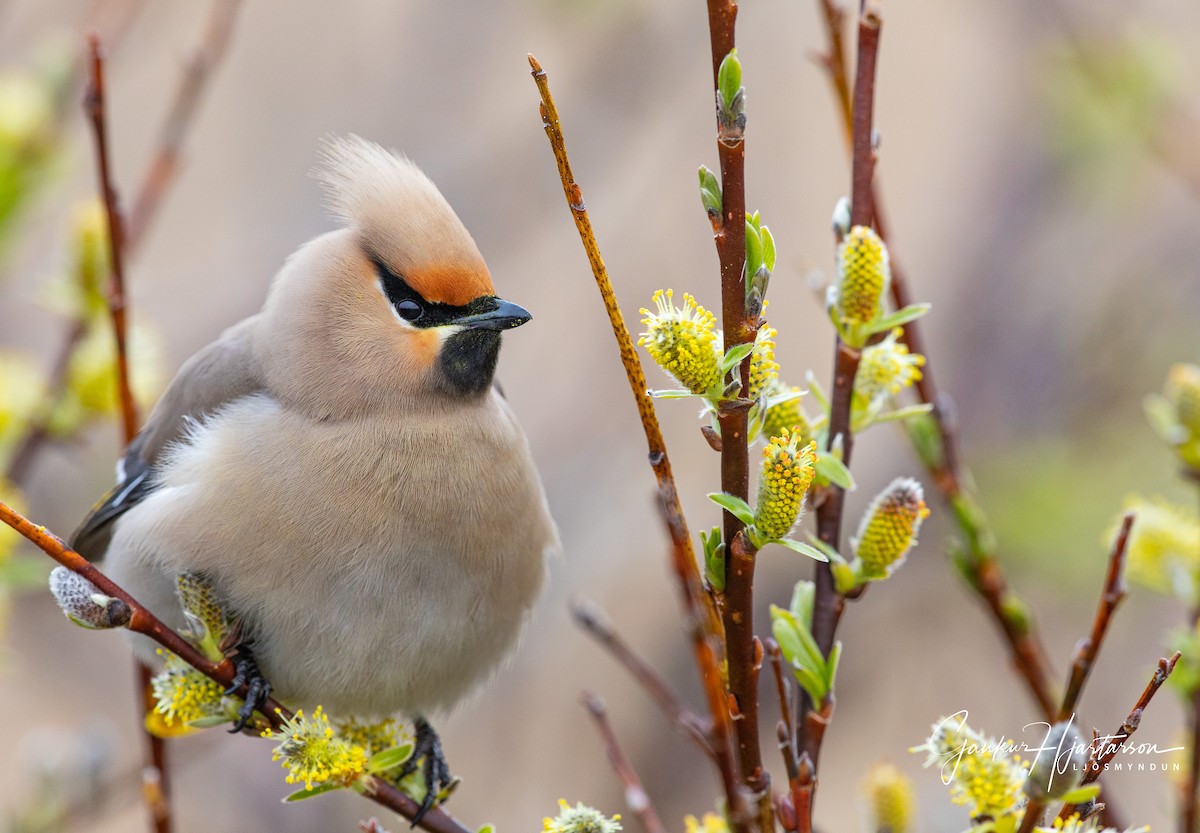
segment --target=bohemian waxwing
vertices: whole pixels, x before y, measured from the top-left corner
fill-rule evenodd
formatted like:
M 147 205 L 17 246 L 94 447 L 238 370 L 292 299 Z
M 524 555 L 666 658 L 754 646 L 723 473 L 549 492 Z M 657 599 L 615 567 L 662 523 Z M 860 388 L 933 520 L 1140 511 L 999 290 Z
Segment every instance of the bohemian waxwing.
M 488 676 L 514 647 L 543 581 L 546 557 L 559 543 L 523 431 L 493 381 L 503 331 L 531 320 L 525 309 L 496 297 L 488 270 L 471 236 L 434 185 L 411 161 L 357 137 L 329 140 L 319 175 L 345 228 L 319 236 L 295 251 L 275 278 L 263 310 L 231 328 L 184 364 L 119 465 L 118 485 L 85 520 L 73 539 L 75 548 L 90 559 L 102 558 L 107 574 L 170 625 L 184 626 L 174 581 L 183 571 L 200 575 L 239 624 L 244 647 L 237 651 L 260 703 L 271 688 L 283 702 L 310 709 L 318 704 L 339 717 L 402 714 L 416 719 L 418 756 L 424 759 L 430 799 L 449 780 L 438 742 L 424 715 L 453 705 Z M 138 653 L 152 661 L 152 645 L 142 640 Z

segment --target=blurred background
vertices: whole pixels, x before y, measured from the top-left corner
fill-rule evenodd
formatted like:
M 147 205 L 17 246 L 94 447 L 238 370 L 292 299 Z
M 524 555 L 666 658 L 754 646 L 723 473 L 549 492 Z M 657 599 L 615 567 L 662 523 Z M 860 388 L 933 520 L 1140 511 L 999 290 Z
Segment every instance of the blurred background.
M 534 51 L 550 74 L 573 162 L 628 322 L 660 286 L 691 291 L 709 308 L 719 307 L 717 259 L 695 185 L 698 164 L 716 166 L 707 18 L 701 0 L 343 0 L 337 4 L 245 0 L 185 140 L 180 171 L 127 267 L 131 310 L 151 352 L 141 377 L 160 387 L 189 355 L 262 304 L 271 276 L 296 245 L 332 227 L 310 173 L 321 135 L 354 132 L 406 152 L 441 186 L 488 258 L 498 291 L 532 310 L 535 323 L 507 337 L 499 377 L 532 442 L 565 546 L 518 655 L 490 686 L 439 724 L 453 770 L 465 781 L 449 808 L 467 824 L 533 831 L 561 797 L 628 814 L 578 694 L 586 687 L 607 699 L 617 732 L 670 828 L 713 807 L 720 787 L 709 768 L 626 675 L 570 622 L 568 599 L 592 598 L 697 706 L 703 702 L 681 627 L 641 432 L 607 323 L 561 193 L 524 55 Z M 932 369 L 957 402 L 963 444 L 1012 581 L 1034 607 L 1058 674 L 1092 619 L 1110 525 L 1131 490 L 1192 500 L 1141 413 L 1142 396 L 1159 388 L 1171 362 L 1200 360 L 1200 69 L 1192 45 L 1200 31 L 1200 5 L 1187 1 L 914 0 L 885 5 L 876 119 L 894 255 L 907 267 L 915 297 L 935 305 L 924 325 Z M 14 399 L 25 389 L 18 354 L 46 375 L 70 325 L 59 296 L 73 260 L 77 205 L 95 192 L 91 146 L 72 69 L 92 28 L 109 41 L 109 119 L 117 184 L 128 205 L 138 187 L 189 56 L 205 36 L 207 2 L 0 0 L 0 73 L 56 81 L 65 97 L 38 116 L 54 147 L 37 161 L 37 182 L 7 195 L 0 278 L 0 394 Z M 870 763 L 888 759 L 914 777 L 923 830 L 963 830 L 967 817 L 909 747 L 923 742 L 936 718 L 964 708 L 984 732 L 1017 736 L 1036 711 L 1008 668 L 1007 650 L 944 556 L 952 525 L 934 498 L 934 513 L 905 569 L 846 611 L 836 717 L 825 744 L 817 815 L 824 830 L 867 830 L 860 785 Z M 745 0 L 737 32 L 748 94 L 747 207 L 760 210 L 780 249 L 768 309 L 785 381 L 830 377 L 832 334 L 814 289 L 833 266 L 829 214 L 850 181 L 831 92 L 813 56 L 824 44 L 815 1 Z M 74 629 L 40 588 L 8 598 L 0 673 L 0 820 L 28 830 L 50 771 L 99 772 L 107 797 L 73 816 L 70 830 L 129 831 L 143 824 L 136 779 L 139 757 L 133 669 L 118 636 Z M 284 807 L 288 788 L 267 744 L 212 731 L 171 744 L 179 830 L 348 831 L 379 808 L 347 794 Z M 1119 726 L 1186 610 L 1136 590 L 1120 612 L 1080 708 L 1082 728 Z M 69 442 L 51 442 L 21 476 L 24 504 L 36 521 L 66 535 L 109 484 L 120 432 L 113 418 L 90 418 Z M 694 404 L 666 400 L 659 408 L 693 530 L 714 524 L 718 461 L 697 432 Z M 921 473 L 901 433 L 880 426 L 859 443 L 847 526 L 893 476 Z M 1144 771 L 1107 779 L 1130 822 L 1169 826 L 1174 801 L 1171 775 Z M 760 555 L 757 622 L 811 570 L 805 559 L 779 547 Z M 1142 723 L 1139 740 L 1180 745 L 1178 699 L 1164 691 Z M 776 721 L 774 698 L 764 686 L 764 721 Z

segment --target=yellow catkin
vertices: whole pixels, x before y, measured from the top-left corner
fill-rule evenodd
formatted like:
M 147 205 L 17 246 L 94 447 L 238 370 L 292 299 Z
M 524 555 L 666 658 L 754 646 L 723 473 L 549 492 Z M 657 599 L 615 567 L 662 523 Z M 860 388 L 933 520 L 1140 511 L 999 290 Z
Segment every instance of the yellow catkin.
M 155 711 L 161 715 L 164 723 L 167 727 L 183 726 L 192 721 L 220 712 L 224 695 L 221 686 L 173 655 L 168 658 L 165 669 L 152 679 L 152 688 L 156 701 Z
M 271 756 L 289 772 L 285 780 L 289 783 L 303 783 L 306 789 L 326 783 L 347 787 L 361 776 L 365 769 L 367 754 L 365 749 L 337 735 L 320 705 L 316 706 L 311 717 L 306 717 L 301 709 L 277 731 L 266 731 L 263 736 L 279 741 Z
M 658 290 L 653 297 L 658 312 L 642 308 L 642 322 L 648 329 L 640 335 L 639 342 L 662 369 L 677 379 L 686 389 L 695 394 L 711 393 L 720 389 L 722 381 L 719 365 L 721 357 L 721 341 L 717 333 L 713 314 L 698 304 L 690 294 L 684 294 L 684 305 L 678 308 L 673 305 L 673 290 Z
M 1135 512 L 1136 516 L 1127 545 L 1127 572 L 1130 580 L 1162 594 L 1175 595 L 1191 599 L 1200 585 L 1200 520 L 1193 509 L 1169 503 L 1161 498 L 1149 499 L 1133 495 L 1124 502 L 1125 512 Z M 1107 533 L 1106 546 L 1114 537 L 1121 522 L 1118 518 Z
M 881 301 L 890 281 L 890 271 L 886 246 L 882 240 L 872 228 L 865 226 L 855 226 L 847 233 L 838 249 L 838 279 L 837 310 L 842 321 L 848 324 L 861 324 L 873 321 L 881 312 Z
M 774 327 L 765 324 L 759 329 L 751 356 L 749 372 L 749 399 L 756 400 L 777 383 L 779 366 L 775 360 L 775 339 L 779 333 Z
M 813 479 L 816 456 L 815 441 L 801 447 L 802 434 L 784 429 L 779 436 L 771 437 L 763 452 L 754 522 L 754 529 L 763 543 L 786 537 L 797 521 L 808 489 Z
M 921 367 L 926 363 L 923 355 L 910 353 L 908 346 L 899 340 L 902 330 L 896 328 L 884 340 L 864 348 L 854 383 L 855 392 L 868 402 L 880 397 L 891 397 L 922 379 Z
M 616 833 L 622 829 L 620 822 L 621 816 L 616 814 L 610 819 L 596 809 L 579 803 L 573 808 L 564 799 L 559 799 L 558 803 L 560 811 L 556 818 L 545 817 L 543 821 L 543 833 Z
M 876 833 L 910 833 L 914 814 L 915 798 L 914 790 L 908 778 L 895 766 L 881 763 L 876 765 L 869 771 L 864 784 L 864 791 L 867 797 Z
M 870 579 L 883 578 L 891 574 L 902 562 L 907 552 L 916 542 L 920 524 L 930 514 L 923 499 L 923 490 L 920 484 L 911 478 L 898 478 L 875 498 L 864 516 L 856 538 L 852 544 L 861 563 L 862 577 Z
M 799 435 L 801 445 L 807 445 L 812 439 L 811 426 L 802 408 L 801 388 L 789 386 L 776 382 L 768 389 L 766 398 L 767 408 L 763 421 L 762 432 L 766 437 L 778 436 L 785 430 Z
M 926 743 L 912 751 L 927 750 L 929 754 L 924 766 L 938 766 L 942 780 L 950 786 L 952 802 L 968 808 L 972 817 L 985 815 L 996 817 L 1015 811 L 1024 800 L 1024 784 L 1028 775 L 1027 765 L 1017 757 L 1010 754 L 996 740 L 989 738 L 970 728 L 957 715 L 938 721 Z

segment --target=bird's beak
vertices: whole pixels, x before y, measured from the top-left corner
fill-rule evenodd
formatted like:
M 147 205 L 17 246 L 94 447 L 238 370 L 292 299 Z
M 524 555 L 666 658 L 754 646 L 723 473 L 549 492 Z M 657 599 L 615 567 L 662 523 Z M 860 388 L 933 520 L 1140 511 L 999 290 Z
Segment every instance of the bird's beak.
M 532 315 L 521 306 L 496 298 L 493 301 L 495 305 L 493 309 L 455 319 L 450 323 L 469 329 L 483 329 L 500 331 L 517 327 L 531 320 Z

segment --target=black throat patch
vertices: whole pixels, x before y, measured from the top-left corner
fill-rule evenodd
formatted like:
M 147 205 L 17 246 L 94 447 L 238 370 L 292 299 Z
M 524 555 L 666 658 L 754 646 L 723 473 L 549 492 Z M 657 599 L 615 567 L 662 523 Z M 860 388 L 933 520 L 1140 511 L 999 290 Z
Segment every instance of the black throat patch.
M 501 334 L 495 330 L 469 329 L 456 333 L 445 340 L 440 352 L 438 365 L 444 380 L 451 391 L 462 396 L 476 395 L 490 387 L 495 373 L 500 348 Z

